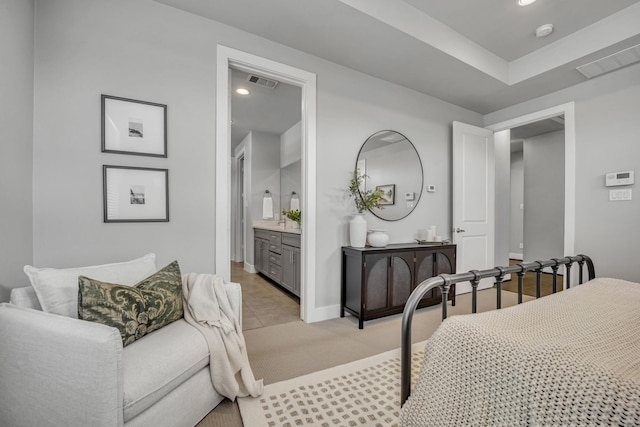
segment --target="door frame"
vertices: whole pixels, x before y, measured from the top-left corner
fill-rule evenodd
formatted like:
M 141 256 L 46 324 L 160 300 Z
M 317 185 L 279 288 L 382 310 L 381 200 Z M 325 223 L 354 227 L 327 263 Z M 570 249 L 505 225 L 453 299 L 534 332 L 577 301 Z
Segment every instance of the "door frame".
M 246 245 L 246 229 L 245 224 L 246 218 L 244 188 L 245 184 L 243 168 L 244 170 L 245 148 L 243 147 L 236 152 L 232 158 L 231 174 L 235 175 L 231 182 L 231 201 L 232 205 L 231 216 L 231 258 L 237 262 L 242 261 L 246 269 L 247 265 L 245 253 Z M 238 228 L 241 228 L 241 233 L 238 233 Z
M 575 115 L 575 102 L 569 102 L 501 122 L 486 126 L 486 128 L 495 132 L 509 129 L 564 114 L 565 124 L 565 194 L 564 217 L 564 254 L 571 256 L 575 255 L 575 227 L 576 205 L 575 195 L 576 185 L 576 158 Z
M 519 249 L 521 252 L 511 252 L 511 242 L 509 239 L 508 246 L 508 254 L 509 260 L 514 259 L 520 261 L 524 261 L 523 254 L 523 248 Z M 513 183 L 513 177 L 511 173 L 512 161 L 513 160 L 510 151 L 509 161 L 510 173 L 509 180 L 509 184 L 510 200 L 511 202 L 511 197 L 514 186 Z M 510 210 L 509 215 L 509 238 L 512 239 L 512 224 L 513 214 Z M 515 139 L 510 139 L 509 143 L 518 142 L 524 143 L 524 139 L 520 138 Z M 521 239 L 517 239 L 524 244 L 524 230 L 522 233 Z M 520 190 L 524 196 L 524 178 L 523 180 L 523 186 Z M 523 217 L 522 221 L 524 226 L 524 211 L 520 210 Z M 523 154 L 523 164 L 524 162 L 524 152 Z M 511 204 L 508 209 L 511 210 Z
M 302 320 L 308 323 L 323 319 L 315 306 L 316 284 L 315 264 L 316 252 L 316 74 L 221 45 L 217 45 L 216 106 L 216 140 L 215 144 L 216 170 L 215 271 L 226 280 L 230 280 L 231 189 L 230 110 L 230 68 L 257 73 L 301 88 L 302 166 L 302 185 L 301 206 L 305 216 L 301 226 L 301 249 L 302 253 L 300 306 Z

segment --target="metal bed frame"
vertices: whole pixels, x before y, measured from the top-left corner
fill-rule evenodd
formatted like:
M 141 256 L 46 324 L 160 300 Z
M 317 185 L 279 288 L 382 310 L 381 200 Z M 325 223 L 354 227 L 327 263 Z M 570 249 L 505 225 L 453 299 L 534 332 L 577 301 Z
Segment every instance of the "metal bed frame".
M 477 313 L 477 290 L 480 280 L 486 278 L 495 278 L 495 286 L 497 290 L 496 308 L 500 309 L 502 304 L 501 297 L 502 284 L 506 274 L 516 273 L 518 277 L 518 304 L 522 303 L 523 285 L 524 272 L 531 271 L 536 271 L 536 298 L 540 298 L 541 276 L 544 268 L 551 267 L 553 276 L 552 287 L 552 293 L 557 293 L 557 279 L 559 266 L 566 265 L 565 282 L 570 289 L 571 281 L 571 268 L 575 262 L 579 265 L 579 284 L 583 284 L 583 270 L 586 262 L 588 273 L 588 280 L 595 279 L 595 272 L 592 259 L 585 255 L 578 255 L 573 257 L 555 258 L 545 261 L 538 261 L 522 263 L 507 267 L 496 267 L 483 271 L 473 270 L 465 273 L 451 274 L 444 274 L 427 279 L 417 286 L 410 296 L 405 306 L 402 321 L 401 352 L 401 405 L 403 405 L 409 396 L 411 387 L 411 331 L 413 316 L 419 302 L 426 293 L 439 286 L 442 294 L 442 320 L 447 318 L 447 299 L 451 285 L 462 282 L 470 282 L 472 287 L 472 313 Z

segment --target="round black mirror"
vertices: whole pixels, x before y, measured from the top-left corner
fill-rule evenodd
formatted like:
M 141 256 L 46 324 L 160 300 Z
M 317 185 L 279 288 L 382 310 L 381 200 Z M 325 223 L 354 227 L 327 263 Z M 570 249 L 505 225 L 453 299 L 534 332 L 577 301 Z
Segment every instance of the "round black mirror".
M 375 189 L 383 190 L 382 208 L 369 209 L 375 216 L 388 221 L 395 221 L 406 217 L 414 210 L 422 194 L 423 182 L 423 170 L 420 158 L 414 146 L 405 136 L 398 132 L 389 130 L 384 130 L 371 135 L 364 143 L 359 152 L 356 165 L 359 175 L 364 176 L 363 184 L 364 190 Z

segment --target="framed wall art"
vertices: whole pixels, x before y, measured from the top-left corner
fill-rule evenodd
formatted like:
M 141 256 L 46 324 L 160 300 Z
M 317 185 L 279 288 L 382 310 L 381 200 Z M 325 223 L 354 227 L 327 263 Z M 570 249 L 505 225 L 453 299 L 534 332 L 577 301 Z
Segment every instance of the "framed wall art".
M 395 205 L 395 184 L 390 184 L 388 185 L 384 185 L 376 186 L 376 190 L 382 190 L 383 194 L 380 200 L 380 205 Z
M 101 104 L 102 152 L 160 157 L 167 157 L 167 105 L 105 95 L 101 95 Z
M 104 222 L 169 222 L 168 169 L 162 169 L 103 165 L 103 188 Z

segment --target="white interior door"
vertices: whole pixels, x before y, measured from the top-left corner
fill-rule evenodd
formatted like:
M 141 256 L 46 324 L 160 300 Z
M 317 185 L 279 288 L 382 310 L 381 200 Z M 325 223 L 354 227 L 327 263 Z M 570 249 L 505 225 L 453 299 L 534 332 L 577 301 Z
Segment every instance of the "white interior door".
M 453 237 L 453 241 L 457 246 L 457 272 L 492 268 L 494 264 L 495 224 L 495 181 L 494 140 L 492 131 L 460 122 L 453 122 Z M 457 294 L 471 291 L 470 283 L 462 283 L 455 288 Z M 493 278 L 488 278 L 480 282 L 479 289 L 493 286 Z

